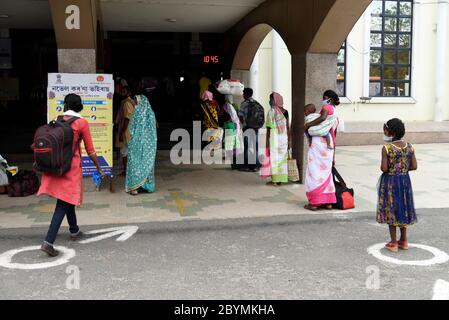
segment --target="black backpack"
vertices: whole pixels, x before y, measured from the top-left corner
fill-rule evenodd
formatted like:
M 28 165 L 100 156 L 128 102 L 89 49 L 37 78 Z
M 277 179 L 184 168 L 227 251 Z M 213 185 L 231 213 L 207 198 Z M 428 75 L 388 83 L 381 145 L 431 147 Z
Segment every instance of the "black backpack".
M 263 107 L 256 101 L 250 101 L 248 107 L 248 111 L 246 121 L 246 126 L 253 129 L 258 129 L 262 128 L 265 122 L 265 111 Z
M 34 152 L 34 160 L 33 167 L 35 171 L 43 173 L 48 173 L 61 176 L 71 169 L 71 162 L 74 154 L 73 141 L 74 134 L 70 124 L 80 118 L 76 117 L 72 117 L 66 121 L 63 116 L 59 116 L 56 120 L 54 120 L 49 123 L 38 128 L 34 137 L 34 142 L 31 147 Z

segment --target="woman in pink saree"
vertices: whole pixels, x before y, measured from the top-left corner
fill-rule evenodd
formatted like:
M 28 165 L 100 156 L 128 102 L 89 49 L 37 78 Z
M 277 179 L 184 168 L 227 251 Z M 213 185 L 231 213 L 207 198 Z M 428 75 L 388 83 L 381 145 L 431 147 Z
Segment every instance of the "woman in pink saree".
M 336 129 L 337 125 L 330 130 L 332 149 L 329 148 L 325 137 L 316 136 L 312 138 L 312 142 L 308 152 L 307 165 L 305 180 L 306 195 L 308 199 L 308 204 L 304 208 L 314 211 L 323 206 L 327 209 L 332 209 L 332 204 L 336 203 L 335 187 L 332 175 L 332 168 L 335 162 Z M 328 116 L 336 115 L 336 107 L 340 104 L 338 95 L 333 90 L 328 90 L 323 95 L 323 104 L 320 117 L 315 120 L 305 124 L 305 131 L 311 127 L 319 124 L 326 120 Z

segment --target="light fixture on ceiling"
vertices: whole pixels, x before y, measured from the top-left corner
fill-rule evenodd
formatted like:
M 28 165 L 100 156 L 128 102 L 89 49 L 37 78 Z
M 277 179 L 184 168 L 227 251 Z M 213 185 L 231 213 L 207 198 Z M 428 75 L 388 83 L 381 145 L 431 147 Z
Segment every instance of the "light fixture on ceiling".
M 168 18 L 164 20 L 171 23 L 176 23 L 177 21 L 177 19 L 175 18 Z
M 0 19 L 4 19 L 9 18 L 9 15 L 7 14 L 0 14 Z

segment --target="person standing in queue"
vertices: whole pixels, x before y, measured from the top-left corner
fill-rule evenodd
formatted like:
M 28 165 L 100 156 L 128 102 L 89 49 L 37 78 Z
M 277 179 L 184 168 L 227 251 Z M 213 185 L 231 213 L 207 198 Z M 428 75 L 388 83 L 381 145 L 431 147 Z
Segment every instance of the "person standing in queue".
M 245 88 L 243 91 L 243 96 L 244 100 L 241 105 L 238 114 L 243 128 L 244 144 L 243 164 L 239 164 L 238 169 L 240 171 L 256 172 L 262 167 L 259 158 L 259 131 L 263 126 L 265 122 L 265 111 L 261 104 L 253 98 L 253 89 L 249 88 Z
M 128 146 L 131 138 L 129 128 L 129 124 L 133 113 L 135 109 L 136 104 L 132 97 L 131 91 L 129 87 L 125 86 L 122 90 L 122 95 L 123 99 L 115 122 L 118 127 L 117 134 L 116 147 L 120 149 L 120 154 L 122 158 L 123 162 L 123 170 L 124 170 L 122 175 L 126 174 L 128 159 Z
M 88 122 L 80 114 L 83 108 L 81 97 L 75 94 L 68 94 L 64 100 L 64 120 L 68 120 L 73 117 L 80 118 L 70 124 L 73 131 L 73 145 L 74 153 L 71 162 L 70 170 L 61 176 L 54 175 L 47 173 L 43 174 L 40 188 L 37 195 L 45 194 L 57 199 L 56 207 L 45 240 L 40 249 L 52 257 L 58 256 L 59 252 L 53 246 L 62 222 L 65 216 L 67 216 L 71 240 L 75 241 L 81 238 L 83 234 L 79 228 L 75 211 L 75 206 L 81 206 L 83 198 L 83 179 L 82 170 L 81 141 L 83 141 L 86 151 L 100 173 L 103 177 L 105 175 L 100 165 L 94 149 Z
M 304 181 L 308 203 L 304 208 L 308 210 L 315 211 L 322 207 L 329 210 L 332 209 L 332 205 L 336 203 L 335 186 L 332 176 L 332 167 L 335 166 L 335 154 L 336 144 L 337 124 L 330 130 L 331 142 L 331 148 L 329 147 L 327 139 L 321 136 L 315 136 L 311 138 L 310 146 L 308 151 L 306 175 Z M 310 128 L 321 124 L 331 117 L 337 117 L 337 106 L 341 103 L 337 94 L 333 90 L 328 90 L 323 93 L 322 109 L 318 118 L 305 124 L 305 128 L 306 132 Z

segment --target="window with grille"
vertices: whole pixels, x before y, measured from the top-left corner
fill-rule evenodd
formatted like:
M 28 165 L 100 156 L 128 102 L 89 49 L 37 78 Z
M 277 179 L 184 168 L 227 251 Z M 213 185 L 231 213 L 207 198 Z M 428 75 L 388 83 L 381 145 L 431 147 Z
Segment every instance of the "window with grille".
M 346 70 L 347 56 L 346 41 L 345 41 L 339 51 L 337 61 L 338 61 L 337 68 L 337 94 L 342 97 L 346 97 Z
M 370 46 L 370 64 L 369 93 L 371 97 L 410 97 L 411 93 L 411 84 L 412 48 L 413 0 L 374 0 L 372 4 L 371 19 Z

